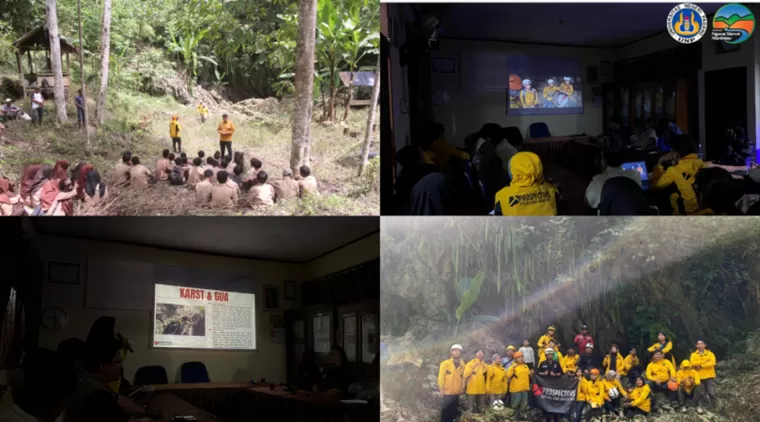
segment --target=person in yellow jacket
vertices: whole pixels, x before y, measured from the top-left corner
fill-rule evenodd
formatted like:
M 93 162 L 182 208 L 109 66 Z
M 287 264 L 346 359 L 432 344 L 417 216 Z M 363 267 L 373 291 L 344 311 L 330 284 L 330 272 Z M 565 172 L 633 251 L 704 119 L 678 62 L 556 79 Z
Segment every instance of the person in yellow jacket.
M 641 415 L 645 416 L 649 414 L 651 410 L 652 400 L 652 393 L 650 387 L 642 376 L 638 376 L 635 380 L 635 388 L 629 393 L 629 401 L 622 405 L 628 409 L 625 414 L 626 419 L 632 419 L 637 415 Z
M 548 342 L 555 339 L 556 330 L 554 326 L 549 326 L 545 334 L 540 337 L 537 343 L 538 348 L 538 352 L 539 358 L 545 354 L 545 350 L 548 346 Z
M 601 378 L 599 369 L 593 368 L 589 374 L 589 380 L 586 385 L 586 397 L 587 401 L 591 407 L 589 414 L 590 418 L 598 418 L 602 416 L 607 396 L 603 380 Z
M 572 77 L 567 77 L 567 76 L 563 78 L 563 82 L 560 84 L 559 91 L 565 93 L 569 97 L 570 97 L 574 94 L 573 79 Z
M 629 353 L 624 360 L 625 365 L 624 372 L 622 371 L 619 372 L 623 378 L 622 381 L 624 386 L 628 387 L 635 384 L 635 378 L 641 375 L 640 360 L 637 354 L 637 349 L 633 346 L 629 351 Z
M 208 117 L 209 113 L 209 110 L 207 106 L 202 102 L 201 101 L 197 107 L 197 110 L 199 114 L 201 122 L 201 123 L 205 123 L 205 121 Z
M 181 153 L 181 145 L 180 124 L 178 120 L 178 115 L 174 114 L 172 117 L 169 128 L 170 136 L 172 140 L 173 149 L 175 153 Z
M 578 386 L 577 390 L 576 401 L 572 412 L 574 416 L 573 418 L 574 422 L 581 422 L 584 409 L 587 405 L 587 385 L 589 381 L 585 378 L 583 368 L 577 368 L 574 372 L 576 379 L 578 379 Z
M 547 84 L 543 89 L 543 92 L 542 92 L 546 107 L 554 107 L 553 99 L 554 101 L 554 96 L 560 89 L 556 84 L 555 79 L 548 79 Z
M 625 360 L 621 353 L 619 353 L 618 346 L 614 343 L 610 348 L 609 354 L 605 356 L 602 363 L 602 367 L 606 373 L 609 371 L 614 371 L 619 374 L 624 375 L 620 373 L 625 371 Z
M 674 392 L 669 389 L 667 385 L 669 381 L 676 381 L 676 370 L 669 360 L 664 359 L 662 350 L 656 350 L 652 360 L 648 365 L 646 371 L 647 382 L 652 392 L 652 407 L 655 412 L 657 408 L 657 401 L 655 395 L 658 392 L 664 392 L 667 398 L 672 402 L 676 402 L 676 398 Z
M 628 394 L 618 379 L 617 374 L 614 370 L 608 370 L 602 382 L 605 390 L 605 394 L 606 394 L 604 407 L 607 413 L 613 414 L 620 409 L 621 398 L 628 398 Z
M 441 422 L 453 422 L 459 418 L 459 397 L 464 391 L 464 363 L 461 358 L 462 346 L 458 344 L 453 344 L 450 349 L 451 357 L 440 364 L 438 376 L 438 380 L 439 393 L 442 398 Z
M 447 142 L 444 136 L 445 131 L 442 123 L 434 123 L 432 129 L 432 138 L 433 140 L 429 147 L 429 150 L 432 154 L 432 162 L 436 165 L 444 172 L 448 169 L 450 161 L 452 157 L 463 161 L 467 161 L 471 158 L 469 154 L 460 150 Z
M 668 339 L 667 335 L 663 332 L 658 332 L 658 341 L 646 350 L 651 353 L 653 353 L 659 350 L 663 353 L 663 357 L 671 362 L 672 365 L 675 369 L 676 363 L 675 357 L 672 353 L 673 343 Z
M 523 151 L 516 154 L 510 159 L 508 168 L 511 181 L 509 185 L 498 191 L 495 197 L 495 215 L 512 216 L 552 216 L 557 215 L 557 206 L 559 193 L 556 187 L 543 179 L 543 166 L 539 157 L 535 153 Z
M 509 381 L 508 392 L 509 390 L 509 399 L 511 408 L 515 410 L 515 420 L 521 420 L 521 417 L 527 410 L 530 386 L 530 378 L 533 372 L 524 361 L 524 357 L 522 352 L 516 352 L 514 355 L 515 362 L 507 371 L 506 377 Z
M 564 374 L 566 372 L 566 368 L 563 364 L 564 360 L 563 354 L 559 351 L 559 347 L 557 344 L 556 340 L 553 339 L 548 341 L 548 346 L 545 350 L 543 355 L 540 355 L 538 364 L 540 364 L 547 359 L 547 355 L 546 350 L 553 350 L 552 358 L 555 362 L 559 364 Z
M 497 353 L 492 356 L 492 364 L 487 369 L 486 392 L 488 396 L 488 405 L 490 405 L 496 400 L 502 400 L 506 403 L 507 383 L 508 385 L 507 370 L 502 365 L 500 355 Z
M 532 86 L 532 82 L 529 78 L 522 81 L 523 89 L 519 93 L 519 98 L 522 108 L 533 108 L 537 107 L 538 101 L 538 95 L 536 90 Z
M 567 352 L 567 355 L 562 358 L 561 365 L 565 373 L 574 374 L 576 371 L 577 367 L 580 357 L 576 352 L 574 348 L 570 347 Z
M 686 412 L 686 403 L 687 399 L 695 403 L 699 414 L 703 413 L 703 409 L 701 407 L 699 402 L 702 394 L 701 381 L 698 373 L 692 366 L 689 360 L 683 360 L 677 374 L 678 389 L 677 394 L 678 403 L 682 412 Z
M 466 386 L 466 393 L 468 398 L 470 410 L 474 413 L 481 413 L 485 411 L 486 385 L 488 365 L 483 360 L 484 354 L 483 350 L 478 350 L 475 357 L 465 365 L 464 374 L 464 382 Z
M 706 167 L 705 163 L 697 156 L 698 144 L 687 135 L 678 135 L 675 140 L 674 150 L 660 157 L 657 165 L 654 169 L 650 178 L 650 189 L 670 190 L 670 204 L 673 210 L 673 215 L 695 215 L 700 213 L 700 204 L 694 188 L 694 184 L 697 172 Z M 665 169 L 663 164 L 668 161 L 676 163 Z
M 700 338 L 696 344 L 697 350 L 692 353 L 689 360 L 693 368 L 698 374 L 701 382 L 703 393 L 703 402 L 707 404 L 710 408 L 715 408 L 717 403 L 717 387 L 715 382 L 716 374 L 715 370 L 716 358 L 714 354 L 706 348 L 706 343 Z
M 225 149 L 227 149 L 230 157 L 234 157 L 232 150 L 232 137 L 236 129 L 233 123 L 230 121 L 227 113 L 224 113 L 222 122 L 219 123 L 217 130 L 219 134 L 219 140 L 221 156 L 224 157 L 225 155 Z

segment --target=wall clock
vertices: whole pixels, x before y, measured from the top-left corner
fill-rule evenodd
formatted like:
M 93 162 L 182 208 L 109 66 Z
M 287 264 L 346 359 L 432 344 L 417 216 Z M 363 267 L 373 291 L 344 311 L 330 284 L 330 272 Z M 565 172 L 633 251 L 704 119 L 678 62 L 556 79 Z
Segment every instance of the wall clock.
M 68 324 L 68 317 L 66 311 L 61 308 L 57 307 L 46 307 L 42 312 L 41 322 L 42 326 L 48 329 L 53 330 L 58 330 L 64 327 Z

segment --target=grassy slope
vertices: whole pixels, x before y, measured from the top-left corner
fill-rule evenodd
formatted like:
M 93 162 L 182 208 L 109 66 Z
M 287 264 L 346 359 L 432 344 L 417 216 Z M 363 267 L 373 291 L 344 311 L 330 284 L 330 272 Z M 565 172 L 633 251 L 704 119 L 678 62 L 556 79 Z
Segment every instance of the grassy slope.
M 289 160 L 291 132 L 288 102 L 281 104 L 276 112 L 254 120 L 227 110 L 211 110 L 211 119 L 201 126 L 193 107 L 182 106 L 169 97 L 159 98 L 111 89 L 109 96 L 109 113 L 105 127 L 98 133 L 91 132 L 92 155 L 86 156 L 84 132 L 77 130 L 73 105 L 69 104 L 68 115 L 75 120 L 56 128 L 52 101 L 46 106 L 47 120 L 41 127 L 32 126 L 27 122 L 12 123 L 8 125 L 4 156 L 0 161 L 0 173 L 12 179 L 18 178 L 24 165 L 42 162 L 52 163 L 58 159 L 67 159 L 73 163 L 82 160 L 93 163 L 103 176 L 108 174 L 123 150 L 128 149 L 140 156 L 144 164 L 153 166 L 162 149 L 171 147 L 168 126 L 172 112 L 179 114 L 182 125 L 183 148 L 192 158 L 200 148 L 209 155 L 218 149 L 216 126 L 223 111 L 228 111 L 237 128 L 234 140 L 234 149 L 246 151 L 246 161 L 255 156 L 264 163 L 264 170 L 272 177 L 278 178 Z M 241 206 L 236 209 L 220 211 L 197 206 L 191 191 L 162 184 L 138 193 L 128 189 L 113 192 L 107 206 L 89 213 L 116 215 L 249 215 L 379 215 L 378 174 L 373 164 L 368 176 L 357 180 L 356 156 L 360 148 L 363 135 L 353 138 L 343 135 L 343 128 L 337 125 L 312 124 L 312 169 L 324 194 L 319 199 L 282 203 L 264 210 L 254 210 Z M 366 122 L 366 108 L 353 111 L 348 123 L 351 130 L 363 133 Z M 88 100 L 90 115 L 94 115 L 94 101 Z

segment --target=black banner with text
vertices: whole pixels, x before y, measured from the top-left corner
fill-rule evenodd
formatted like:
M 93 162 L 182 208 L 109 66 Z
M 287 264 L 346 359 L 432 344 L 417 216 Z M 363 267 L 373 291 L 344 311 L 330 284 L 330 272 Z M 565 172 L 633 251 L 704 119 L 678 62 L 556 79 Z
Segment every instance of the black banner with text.
M 546 412 L 561 414 L 566 414 L 570 412 L 576 400 L 578 381 L 576 378 L 570 378 L 566 376 L 556 377 L 535 375 L 534 379 L 533 394 L 536 402 L 540 409 Z

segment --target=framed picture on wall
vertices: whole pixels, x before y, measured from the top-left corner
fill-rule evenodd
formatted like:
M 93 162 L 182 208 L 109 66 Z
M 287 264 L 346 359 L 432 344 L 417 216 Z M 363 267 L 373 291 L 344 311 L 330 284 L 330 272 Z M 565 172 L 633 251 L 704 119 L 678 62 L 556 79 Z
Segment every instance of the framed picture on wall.
M 79 285 L 79 276 L 80 268 L 79 264 L 62 262 L 47 262 L 47 282 L 52 284 L 75 285 Z
M 279 297 L 278 286 L 274 285 L 263 285 L 264 311 L 274 311 L 279 310 Z

